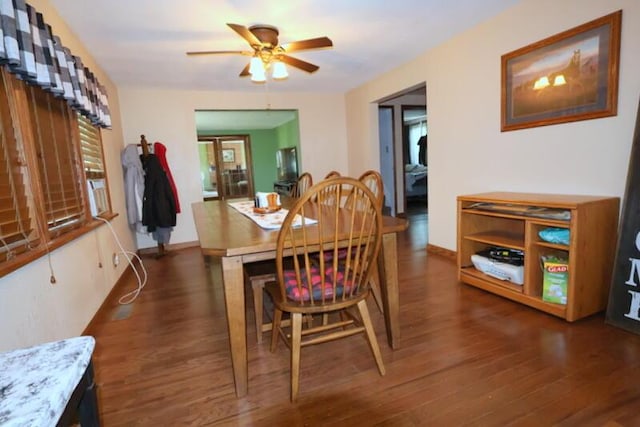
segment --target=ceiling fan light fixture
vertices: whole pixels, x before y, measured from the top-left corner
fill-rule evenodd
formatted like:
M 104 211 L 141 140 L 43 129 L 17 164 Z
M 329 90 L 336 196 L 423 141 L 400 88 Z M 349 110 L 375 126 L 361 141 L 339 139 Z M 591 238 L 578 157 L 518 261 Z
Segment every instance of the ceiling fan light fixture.
M 256 67 L 255 71 L 251 74 L 251 78 L 252 82 L 259 83 L 264 83 L 266 80 L 266 74 L 264 68 Z
M 251 58 L 249 72 L 252 76 L 254 75 L 258 75 L 262 74 L 264 76 L 265 72 L 265 68 L 263 62 L 261 58 L 257 56 L 255 56 Z
M 277 60 L 273 62 L 273 68 L 272 77 L 277 80 L 280 80 L 285 79 L 288 77 L 288 73 L 286 67 L 284 63 L 278 60 Z
M 279 32 L 275 26 L 261 24 L 248 27 L 239 24 L 227 23 L 227 26 L 233 30 L 249 44 L 251 50 L 202 51 L 196 52 L 187 52 L 188 55 L 240 54 L 251 57 L 250 64 L 246 64 L 240 73 L 238 77 L 252 76 L 251 81 L 262 83 L 266 81 L 267 71 L 274 80 L 282 80 L 288 78 L 287 65 L 312 74 L 320 68 L 316 65 L 289 55 L 289 53 L 306 50 L 328 48 L 333 47 L 333 42 L 326 36 L 291 42 L 281 46 L 278 40 Z

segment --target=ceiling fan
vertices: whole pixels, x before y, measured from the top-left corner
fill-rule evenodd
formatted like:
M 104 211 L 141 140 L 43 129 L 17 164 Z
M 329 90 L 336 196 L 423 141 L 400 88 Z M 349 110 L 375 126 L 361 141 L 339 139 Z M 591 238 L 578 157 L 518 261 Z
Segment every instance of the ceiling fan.
M 327 37 L 321 37 L 293 42 L 280 45 L 278 39 L 279 32 L 276 27 L 268 25 L 255 25 L 248 27 L 236 24 L 228 23 L 226 24 L 247 41 L 253 50 L 249 51 L 209 51 L 187 52 L 187 55 L 239 54 L 253 57 L 250 62 L 238 75 L 242 77 L 251 75 L 253 81 L 261 82 L 265 81 L 265 70 L 273 64 L 273 77 L 277 79 L 286 78 L 287 74 L 284 64 L 312 73 L 318 70 L 318 66 L 288 55 L 291 52 L 332 47 L 334 43 Z

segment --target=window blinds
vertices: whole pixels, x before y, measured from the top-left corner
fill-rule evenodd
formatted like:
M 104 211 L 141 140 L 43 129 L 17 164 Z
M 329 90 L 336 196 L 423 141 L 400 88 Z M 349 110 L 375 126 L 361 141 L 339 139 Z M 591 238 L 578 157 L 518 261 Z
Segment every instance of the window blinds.
M 0 89 L 0 263 L 10 261 L 16 256 L 36 247 L 40 241 L 34 221 L 34 212 L 30 205 L 27 195 L 23 172 L 27 168 L 18 148 L 16 133 L 13 127 L 9 107 L 8 86 L 5 73 L 0 73 L 1 84 Z
M 61 231 L 76 227 L 83 224 L 84 211 L 81 182 L 79 153 L 74 150 L 74 144 L 68 138 L 72 133 L 71 112 L 64 100 L 55 98 L 51 96 L 38 87 L 32 86 L 29 89 L 29 109 L 36 148 L 37 160 L 44 197 L 45 212 L 49 232 L 54 236 Z
M 80 136 L 80 141 L 84 171 L 87 179 L 105 179 L 105 172 L 100 134 L 99 130 L 84 116 L 78 115 L 78 121 Z

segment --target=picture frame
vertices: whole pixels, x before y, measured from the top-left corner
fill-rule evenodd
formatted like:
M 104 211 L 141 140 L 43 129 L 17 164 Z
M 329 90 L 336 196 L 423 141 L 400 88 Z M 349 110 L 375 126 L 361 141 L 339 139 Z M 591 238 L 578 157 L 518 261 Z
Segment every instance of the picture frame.
M 619 61 L 622 9 L 615 12 L 503 55 L 501 59 L 501 132 L 617 115 Z
M 222 149 L 222 161 L 226 163 L 236 162 L 235 161 L 235 150 L 233 149 Z

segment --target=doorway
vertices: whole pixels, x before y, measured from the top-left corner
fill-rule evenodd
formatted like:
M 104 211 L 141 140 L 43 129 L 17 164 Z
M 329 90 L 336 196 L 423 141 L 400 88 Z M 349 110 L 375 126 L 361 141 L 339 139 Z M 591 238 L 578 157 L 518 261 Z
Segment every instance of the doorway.
M 250 141 L 248 135 L 216 135 L 212 136 L 203 136 L 198 138 L 202 187 L 204 200 L 224 200 L 234 198 L 244 198 L 253 196 L 254 190 Z
M 380 149 L 380 162 L 385 188 L 392 186 L 392 190 L 388 194 L 394 196 L 390 203 L 395 209 L 392 214 L 398 216 L 407 216 L 407 207 L 411 208 L 414 203 L 407 204 L 408 200 L 416 199 L 421 203 L 419 211 L 422 216 L 427 217 L 428 181 L 426 166 L 416 159 L 420 156 L 419 141 L 410 142 L 411 126 L 415 127 L 419 133 L 424 132 L 426 141 L 426 84 L 423 83 L 384 98 L 377 101 L 379 113 L 378 117 Z M 422 163 L 426 163 L 427 157 L 427 148 L 425 143 L 423 153 L 424 157 Z M 424 127 L 419 123 L 424 122 Z
M 210 174 L 210 164 L 216 165 L 215 161 L 208 161 L 203 144 L 212 142 L 212 137 L 220 138 L 224 136 L 244 136 L 248 139 L 246 152 L 250 154 L 247 163 L 247 169 L 251 176 L 250 182 L 254 192 L 250 197 L 257 192 L 269 192 L 274 191 L 274 183 L 278 181 L 277 170 L 277 152 L 283 148 L 295 147 L 299 156 L 301 154 L 300 143 L 299 122 L 297 110 L 195 110 L 196 129 L 203 189 L 208 191 L 202 196 L 211 198 L 219 196 L 211 181 L 206 179 Z
M 422 83 L 378 100 L 378 126 L 380 149 L 380 164 L 385 190 L 385 197 L 392 196 L 391 201 L 384 201 L 394 208 L 392 215 L 409 218 L 413 246 L 418 247 L 427 247 L 429 238 L 428 231 L 429 225 L 428 204 L 427 143 L 426 145 L 427 126 L 426 83 Z M 419 142 L 424 134 L 424 150 Z
M 423 105 L 401 105 L 403 134 L 402 143 L 404 162 L 404 189 L 405 211 L 407 215 L 413 215 L 421 213 L 427 213 L 428 203 L 427 191 L 428 187 L 427 146 L 427 124 L 426 107 Z

